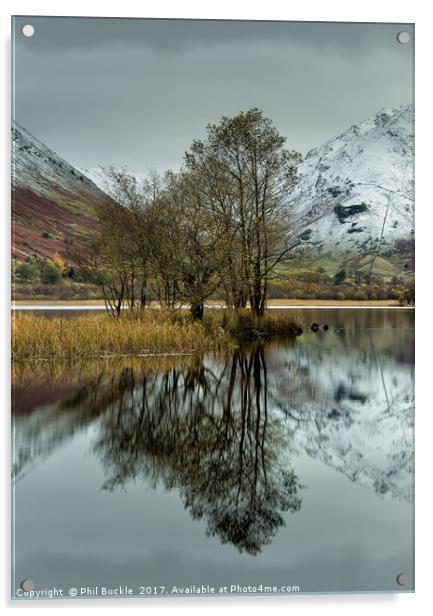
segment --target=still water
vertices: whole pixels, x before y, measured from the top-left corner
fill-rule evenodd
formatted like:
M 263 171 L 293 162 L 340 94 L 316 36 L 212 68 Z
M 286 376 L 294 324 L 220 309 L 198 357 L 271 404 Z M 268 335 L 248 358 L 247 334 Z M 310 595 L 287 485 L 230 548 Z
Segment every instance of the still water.
M 141 358 L 62 365 L 15 366 L 13 384 L 13 475 L 14 489 L 13 595 L 23 579 L 32 580 L 36 589 L 57 587 L 62 589 L 127 586 L 136 594 L 150 592 L 205 585 L 216 588 L 238 586 L 233 592 L 244 592 L 246 586 L 299 587 L 300 592 L 412 591 L 413 587 L 413 526 L 414 314 L 412 310 L 308 310 L 301 310 L 305 324 L 327 322 L 329 331 L 307 332 L 291 343 L 277 342 L 237 349 L 230 357 Z

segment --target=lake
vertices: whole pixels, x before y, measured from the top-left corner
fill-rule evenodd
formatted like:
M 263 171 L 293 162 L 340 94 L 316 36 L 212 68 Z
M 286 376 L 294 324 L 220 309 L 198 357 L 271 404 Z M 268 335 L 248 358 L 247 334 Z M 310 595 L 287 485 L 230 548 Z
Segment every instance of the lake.
M 134 595 L 168 594 L 189 587 L 192 595 L 226 586 L 230 594 L 244 594 L 251 587 L 270 586 L 274 592 L 408 592 L 414 589 L 414 311 L 410 309 L 301 309 L 306 332 L 292 342 L 276 341 L 239 348 L 229 356 L 136 358 L 63 364 L 16 365 L 13 377 L 13 595 L 23 580 L 32 580 L 36 589 L 75 588 L 86 597 L 95 589 L 129 587 Z M 329 325 L 329 331 L 310 332 L 307 327 L 314 322 Z

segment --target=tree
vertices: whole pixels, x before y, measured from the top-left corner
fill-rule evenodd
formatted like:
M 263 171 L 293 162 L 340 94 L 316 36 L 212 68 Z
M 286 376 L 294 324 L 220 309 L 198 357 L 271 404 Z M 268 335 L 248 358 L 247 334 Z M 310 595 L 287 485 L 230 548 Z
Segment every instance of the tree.
M 254 108 L 230 118 L 224 116 L 219 123 L 208 125 L 206 141 L 195 140 L 185 158 L 188 168 L 197 171 L 205 178 L 206 195 L 213 209 L 224 222 L 226 233 L 226 242 L 219 247 L 225 254 L 223 276 L 229 278 L 232 291 L 231 301 L 235 307 L 244 307 L 248 299 L 253 311 L 259 316 L 263 316 L 268 290 L 268 283 L 273 271 L 301 241 L 295 235 L 291 237 L 287 209 L 284 204 L 289 192 L 297 181 L 297 165 L 301 159 L 301 154 L 284 149 L 286 138 L 280 135 L 270 119 L 266 118 L 260 110 Z
M 224 299 L 227 306 L 237 309 L 246 307 L 248 292 L 242 272 L 242 256 L 240 236 L 240 222 L 238 214 L 237 202 L 238 194 L 237 186 L 233 179 L 222 166 L 207 144 L 195 141 L 186 156 L 187 167 L 194 173 L 202 178 L 201 185 L 201 197 L 206 206 L 216 228 L 221 231 L 218 252 L 220 256 L 218 264 L 218 274 L 220 281 L 220 288 Z
M 119 317 L 126 301 L 133 310 L 135 303 L 135 286 L 137 273 L 135 248 L 131 241 L 129 229 L 131 224 L 126 208 L 115 203 L 107 203 L 104 208 L 99 210 L 99 223 L 97 227 L 86 239 L 80 247 L 75 247 L 71 252 L 71 256 L 74 262 L 86 275 L 89 279 L 101 289 L 109 316 Z
M 13 281 L 15 282 L 32 283 L 39 282 L 41 276 L 37 261 L 31 257 L 24 262 L 20 262 L 16 263 L 13 273 Z
M 119 314 L 124 302 L 132 309 L 146 306 L 147 287 L 151 288 L 162 304 L 174 309 L 180 300 L 188 302 L 194 319 L 203 319 L 205 301 L 220 287 L 228 307 L 243 308 L 248 302 L 257 316 L 263 315 L 268 294 L 268 283 L 276 273 L 277 266 L 290 257 L 293 249 L 303 241 L 291 227 L 286 203 L 288 194 L 297 180 L 297 165 L 301 157 L 297 152 L 284 149 L 285 139 L 259 109 L 255 108 L 231 118 L 223 117 L 218 124 L 208 125 L 206 141 L 195 141 L 185 156 L 186 167 L 178 173 L 169 172 L 162 178 L 153 172 L 141 181 L 124 171 L 111 167 L 105 170 L 110 201 L 98 210 L 99 225 L 95 232 L 91 234 L 88 249 L 80 254 L 76 262 L 84 272 L 91 272 L 94 280 L 101 287 L 108 307 L 113 314 Z
M 148 217 L 149 204 L 154 197 L 154 185 L 146 179 L 140 182 L 125 170 L 112 167 L 104 169 L 110 191 L 110 197 L 104 205 L 98 208 L 98 223 L 96 229 L 91 232 L 83 246 L 70 249 L 71 256 L 74 262 L 89 279 L 101 288 L 107 308 L 111 316 L 119 316 L 122 308 L 125 304 L 132 310 L 146 307 L 150 257 L 151 259 Z
M 204 179 L 199 173 L 189 172 L 181 172 L 177 174 L 171 173 L 167 175 L 167 194 L 172 206 L 171 210 L 176 218 L 166 223 L 175 228 L 175 242 L 176 252 L 173 261 L 177 270 L 179 288 L 182 299 L 189 303 L 192 317 L 197 320 L 202 320 L 204 313 L 204 304 L 207 298 L 214 293 L 219 284 L 216 274 L 220 255 L 218 248 L 221 234 L 203 198 L 203 183 Z
M 54 255 L 52 260 L 56 265 L 60 271 L 63 277 L 66 275 L 67 269 L 66 265 L 64 261 L 57 252 Z
M 47 258 L 48 259 L 40 260 L 40 269 L 41 281 L 45 284 L 57 284 L 62 280 L 63 276 L 63 272 L 59 263 L 51 259 Z
M 134 308 L 137 302 L 142 309 L 146 306 L 147 296 L 147 288 L 151 255 L 150 223 L 149 218 L 150 206 L 156 202 L 159 192 L 160 177 L 152 170 L 148 176 L 139 180 L 125 170 L 111 166 L 104 169 L 107 183 L 111 187 L 109 191 L 117 207 L 116 213 L 120 214 L 119 220 L 110 219 L 110 211 L 103 221 L 105 232 L 112 232 L 116 233 L 120 223 L 123 227 L 121 231 L 122 241 L 126 242 L 127 248 L 130 273 L 130 280 L 127 286 L 130 307 Z
M 336 273 L 334 277 L 334 281 L 336 285 L 340 285 L 346 278 L 346 271 L 343 269 Z
M 176 205 L 164 189 L 162 190 L 155 201 L 149 206 L 148 215 L 148 227 L 150 251 L 150 258 L 149 267 L 150 277 L 149 286 L 163 308 L 174 310 L 181 299 L 178 256 L 181 248 L 177 221 L 179 214 Z

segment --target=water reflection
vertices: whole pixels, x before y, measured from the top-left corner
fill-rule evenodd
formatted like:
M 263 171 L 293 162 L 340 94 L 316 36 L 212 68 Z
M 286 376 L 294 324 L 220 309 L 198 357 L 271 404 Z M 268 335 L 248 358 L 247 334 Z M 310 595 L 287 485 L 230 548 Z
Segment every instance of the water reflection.
M 208 535 L 217 535 L 223 543 L 231 543 L 239 549 L 254 554 L 270 541 L 284 521 L 281 512 L 298 510 L 300 506 L 298 479 L 282 455 L 285 443 L 278 418 L 268 416 L 267 401 L 266 371 L 263 346 L 247 352 L 237 351 L 219 372 L 199 361 L 193 368 L 174 370 L 162 375 L 144 376 L 138 384 L 133 371 L 123 371 L 121 378 L 123 386 L 117 402 L 104 414 L 94 448 L 109 476 L 104 487 L 112 490 L 138 477 L 144 478 L 154 484 L 161 482 L 168 490 L 177 489 L 187 509 L 194 519 L 206 519 Z
M 206 532 L 248 554 L 258 554 L 285 523 L 285 512 L 300 512 L 302 501 L 302 469 L 296 469 L 297 454 L 301 451 L 381 495 L 408 502 L 413 499 L 413 364 L 413 332 L 410 314 L 375 315 L 367 311 L 355 322 L 338 313 L 329 333 L 305 334 L 293 344 L 257 345 L 237 350 L 229 358 L 197 357 L 173 361 L 166 366 L 147 360 L 115 366 L 88 365 L 49 375 L 23 372 L 17 371 L 14 395 L 14 480 L 22 478 L 78 431 L 92 426 L 91 449 L 105 471 L 104 490 L 114 492 L 139 479 L 151 487 L 177 491 L 192 518 L 205 520 Z M 322 313 L 313 320 L 333 317 Z

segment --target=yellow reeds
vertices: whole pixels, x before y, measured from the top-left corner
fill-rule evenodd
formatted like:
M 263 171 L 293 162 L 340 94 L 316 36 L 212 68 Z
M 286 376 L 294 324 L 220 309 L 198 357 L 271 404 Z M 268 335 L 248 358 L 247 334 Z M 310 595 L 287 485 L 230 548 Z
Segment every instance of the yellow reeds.
M 291 315 L 280 315 L 268 313 L 261 319 L 252 316 L 249 311 L 239 313 L 223 310 L 207 311 L 203 323 L 191 321 L 186 311 L 164 312 L 157 310 L 144 310 L 139 312 L 126 312 L 117 319 L 109 317 L 105 314 L 65 317 L 48 317 L 15 313 L 12 320 L 12 360 L 33 359 L 76 359 L 95 358 L 105 356 L 135 356 L 156 354 L 214 352 L 229 350 L 235 346 L 246 330 L 258 330 L 266 335 L 284 333 L 295 335 L 298 326 Z

